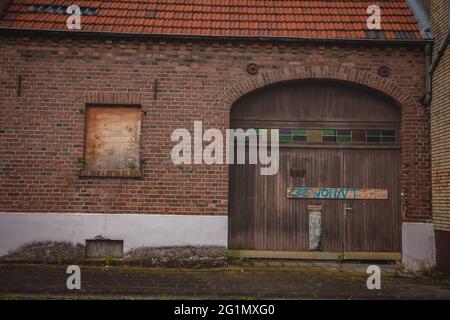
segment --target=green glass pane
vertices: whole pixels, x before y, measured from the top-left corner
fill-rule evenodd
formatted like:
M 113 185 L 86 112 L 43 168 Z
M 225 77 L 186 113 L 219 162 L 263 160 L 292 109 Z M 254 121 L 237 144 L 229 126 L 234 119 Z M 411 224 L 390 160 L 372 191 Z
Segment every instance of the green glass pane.
M 337 142 L 352 142 L 352 136 L 338 136 L 337 138 Z
M 396 142 L 396 138 L 394 137 L 382 137 L 382 143 L 394 143 Z
M 381 137 L 372 136 L 368 136 L 367 138 L 367 142 L 372 143 L 380 143 L 381 141 Z
M 293 130 L 294 137 L 295 136 L 306 136 L 307 134 L 307 130 L 304 130 L 297 129 Z
M 324 136 L 335 136 L 336 134 L 336 130 L 328 129 L 324 129 L 326 130 L 322 130 L 323 137 Z
M 377 137 L 381 136 L 381 130 L 367 130 L 367 137 Z
M 280 142 L 291 142 L 293 141 L 293 137 L 290 135 L 280 135 L 279 138 Z
M 313 143 L 317 142 L 321 142 L 322 140 L 322 131 L 320 130 L 308 130 L 308 142 Z

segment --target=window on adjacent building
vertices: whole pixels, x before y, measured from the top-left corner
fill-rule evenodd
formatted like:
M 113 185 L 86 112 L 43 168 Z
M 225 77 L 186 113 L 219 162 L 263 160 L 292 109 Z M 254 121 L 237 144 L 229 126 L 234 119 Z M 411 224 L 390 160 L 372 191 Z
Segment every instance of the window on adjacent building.
M 140 139 L 141 117 L 141 108 L 134 106 L 88 106 L 86 110 L 86 127 L 85 150 L 85 166 L 84 175 L 101 176 L 138 176 L 140 173 Z

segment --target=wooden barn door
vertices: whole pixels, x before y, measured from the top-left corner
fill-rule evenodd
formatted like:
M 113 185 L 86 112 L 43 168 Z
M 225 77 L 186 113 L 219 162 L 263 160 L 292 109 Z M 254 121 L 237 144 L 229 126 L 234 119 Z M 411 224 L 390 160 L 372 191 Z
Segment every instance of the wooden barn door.
M 261 176 L 259 165 L 230 165 L 230 203 L 229 244 L 230 248 L 239 250 L 274 251 L 307 251 L 309 247 L 308 228 L 308 205 L 321 205 L 323 214 L 322 230 L 323 234 L 321 246 L 323 252 L 340 252 L 342 248 L 342 201 L 314 200 L 303 200 L 287 201 L 287 187 L 294 187 L 300 184 L 307 183 L 312 185 L 337 187 L 341 185 L 341 160 L 342 150 L 326 149 L 280 148 L 280 166 L 278 174 L 273 176 Z
M 400 176 L 400 155 L 399 140 L 400 112 L 390 99 L 369 90 L 341 83 L 312 81 L 285 83 L 258 90 L 242 98 L 234 104 L 231 113 L 231 128 L 280 129 L 280 148 L 279 171 L 277 175 L 261 176 L 259 165 L 230 165 L 229 196 L 229 249 L 246 253 L 240 256 L 293 258 L 350 259 L 398 259 L 401 249 Z M 347 197 L 314 197 L 314 191 L 323 189 L 342 190 L 348 189 L 363 190 L 383 190 L 389 197 L 351 200 Z M 293 198 L 288 196 L 288 189 L 310 189 L 308 196 Z M 319 235 L 312 242 L 313 228 L 317 228 Z M 314 215 L 320 217 L 320 224 L 312 224 Z
M 362 189 L 369 188 L 388 189 L 389 199 L 385 200 L 345 200 L 343 209 L 345 222 L 344 239 L 344 252 L 347 258 L 358 257 L 364 257 L 365 252 L 369 258 L 371 253 L 401 252 L 401 228 L 400 199 L 401 195 L 400 186 L 400 151 L 393 149 L 372 149 L 360 150 L 347 150 L 343 153 L 344 163 L 342 176 L 344 185 L 357 187 Z

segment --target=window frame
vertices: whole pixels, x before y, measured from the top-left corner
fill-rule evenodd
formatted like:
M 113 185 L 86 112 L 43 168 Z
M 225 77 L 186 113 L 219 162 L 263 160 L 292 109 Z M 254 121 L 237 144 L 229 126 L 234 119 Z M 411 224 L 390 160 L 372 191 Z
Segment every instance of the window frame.
M 142 150 L 141 140 L 142 134 L 142 124 L 144 117 L 143 109 L 141 104 L 106 103 L 86 103 L 83 111 L 84 119 L 84 124 L 83 141 L 84 139 L 83 148 L 83 167 L 79 174 L 79 178 L 132 178 L 139 179 L 143 178 L 142 164 L 143 164 L 141 149 Z M 139 132 L 138 153 L 138 169 L 93 169 L 87 167 L 88 127 L 88 112 L 89 108 L 103 108 L 107 109 L 112 108 L 129 108 L 138 109 L 140 114 Z

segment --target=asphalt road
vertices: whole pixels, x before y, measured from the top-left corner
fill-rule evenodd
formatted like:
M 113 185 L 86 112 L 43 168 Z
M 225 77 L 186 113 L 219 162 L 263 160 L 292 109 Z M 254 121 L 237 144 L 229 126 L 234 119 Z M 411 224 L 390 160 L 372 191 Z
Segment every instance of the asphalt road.
M 81 266 L 81 289 L 68 290 L 66 282 L 70 275 L 66 273 L 67 266 L 52 265 L 0 264 L 0 299 L 170 299 L 174 298 L 189 299 L 271 299 L 275 298 L 296 299 L 450 299 L 450 287 L 447 281 L 421 278 L 391 274 L 381 274 L 381 290 L 368 290 L 366 283 L 368 275 L 364 273 L 304 266 L 300 267 L 234 267 L 230 269 L 182 270 L 172 269 L 156 269 L 121 266 L 106 267 L 98 266 Z

